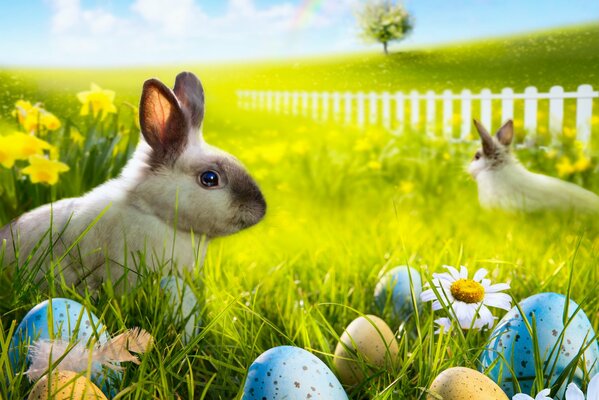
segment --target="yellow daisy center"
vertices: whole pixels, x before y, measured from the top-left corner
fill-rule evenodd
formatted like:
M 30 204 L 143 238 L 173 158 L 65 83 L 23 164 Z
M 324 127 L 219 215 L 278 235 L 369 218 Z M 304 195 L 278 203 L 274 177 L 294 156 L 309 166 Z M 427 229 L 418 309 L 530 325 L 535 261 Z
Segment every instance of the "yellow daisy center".
M 481 302 L 484 298 L 485 291 L 483 286 L 479 283 L 473 280 L 469 279 L 460 279 L 451 284 L 450 289 L 451 293 L 454 298 L 459 301 L 466 303 L 477 303 Z

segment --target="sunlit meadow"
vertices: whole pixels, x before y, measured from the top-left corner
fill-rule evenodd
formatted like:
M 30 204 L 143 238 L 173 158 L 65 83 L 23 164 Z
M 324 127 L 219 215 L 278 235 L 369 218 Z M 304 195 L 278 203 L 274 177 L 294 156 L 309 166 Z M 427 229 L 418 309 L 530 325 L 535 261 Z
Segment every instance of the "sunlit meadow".
M 283 63 L 236 65 L 200 65 L 129 69 L 0 69 L 0 226 L 36 206 L 65 197 L 78 196 L 119 173 L 139 139 L 138 104 L 143 80 L 156 75 L 171 87 L 177 72 L 186 68 L 200 76 L 206 91 L 206 118 L 203 130 L 207 141 L 238 156 L 258 182 L 269 205 L 265 220 L 252 229 L 211 242 L 203 267 L 182 274 L 202 300 L 202 332 L 188 344 L 182 343 L 180 327 L 172 324 L 172 310 L 160 299 L 159 278 L 171 268 L 147 274 L 129 294 L 115 296 L 109 284 L 97 293 L 81 293 L 56 281 L 49 294 L 75 299 L 93 310 L 113 334 L 138 325 L 153 334 L 155 347 L 141 358 L 141 365 L 127 365 L 116 398 L 240 399 L 248 367 L 259 354 L 275 345 L 295 345 L 314 353 L 331 367 L 335 346 L 346 325 L 361 314 L 377 314 L 373 296 L 375 284 L 386 271 L 399 264 L 418 268 L 426 281 L 445 264 L 489 269 L 492 281 L 510 283 L 509 293 L 516 302 L 535 293 L 551 291 L 570 295 L 586 312 L 596 332 L 599 328 L 599 227 L 595 218 L 548 214 L 523 215 L 484 211 L 478 204 L 476 185 L 464 170 L 479 146 L 478 140 L 451 141 L 439 134 L 425 136 L 423 127 L 400 134 L 376 126 L 363 128 L 237 108 L 235 89 L 365 90 L 451 90 L 513 87 L 516 91 L 532 84 L 544 91 L 557 84 L 570 91 L 585 83 L 599 89 L 599 27 L 595 25 L 558 32 L 417 51 L 407 51 L 385 56 L 372 54 L 325 59 L 304 59 Z M 381 315 L 398 335 L 400 357 L 392 367 L 378 371 L 359 386 L 347 389 L 350 398 L 425 399 L 426 389 L 439 372 L 453 365 L 476 368 L 489 331 L 468 330 L 436 336 L 433 320 L 444 314 L 426 307 L 406 321 L 392 320 L 389 308 Z M 586 147 L 576 140 L 574 102 L 566 101 L 566 122 L 558 144 L 549 145 L 546 103 L 540 103 L 537 145 L 516 149 L 516 154 L 527 168 L 571 181 L 599 194 L 599 103 L 594 100 L 593 141 Z M 16 325 L 31 307 L 50 296 L 12 266 L 0 261 L 0 398 L 25 398 L 32 385 L 10 365 L 6 351 Z M 516 104 L 515 124 L 517 135 L 523 136 L 521 104 Z M 457 109 L 454 121 L 456 138 L 461 121 Z M 500 112 L 496 106 L 492 121 L 499 124 Z M 547 387 L 539 380 L 536 389 Z

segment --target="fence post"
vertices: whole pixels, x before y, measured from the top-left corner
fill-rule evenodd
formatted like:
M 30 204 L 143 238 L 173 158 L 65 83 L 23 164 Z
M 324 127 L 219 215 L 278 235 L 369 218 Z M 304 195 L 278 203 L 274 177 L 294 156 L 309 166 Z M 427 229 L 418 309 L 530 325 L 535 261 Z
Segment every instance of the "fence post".
M 537 130 L 537 120 L 538 100 L 537 96 L 538 92 L 536 87 L 531 86 L 526 88 L 525 89 L 524 94 L 525 98 L 524 103 L 524 129 L 527 136 L 528 141 L 532 140 Z
M 284 91 L 283 94 L 283 113 L 286 115 L 290 113 L 290 94 L 288 91 Z
M 352 93 L 348 91 L 349 92 L 346 92 L 344 97 L 345 99 L 345 122 L 347 125 L 351 124 L 352 120 Z
M 593 100 L 592 95 L 593 90 L 591 85 L 584 84 L 578 87 L 577 93 L 579 96 L 577 100 L 576 123 L 577 139 L 586 144 L 589 142 L 591 134 L 591 124 Z
M 481 106 L 480 114 L 481 122 L 491 133 L 492 131 L 492 112 L 491 93 L 490 89 L 483 89 L 480 94 L 481 96 L 480 104 Z
M 460 138 L 466 140 L 470 137 L 472 122 L 472 94 L 470 90 L 464 89 L 461 93 L 461 114 L 462 124 Z
M 564 107 L 564 91 L 563 87 L 559 86 L 554 86 L 550 88 L 549 111 L 549 121 L 548 119 L 549 132 L 552 138 L 552 142 L 557 142 L 557 138 L 558 134 L 562 132 L 563 127 Z
M 399 91 L 395 93 L 396 111 L 396 119 L 398 126 L 397 132 L 400 134 L 404 132 L 405 122 L 405 109 L 404 105 L 405 103 L 404 98 L 404 94 Z
M 250 91 L 250 107 L 252 110 L 256 110 L 257 109 L 258 101 L 258 94 L 255 90 L 251 90 L 253 91 Z
M 328 121 L 329 115 L 329 99 L 330 95 L 328 92 L 324 92 L 323 94 L 322 92 L 322 118 L 324 121 Z
M 514 93 L 513 89 L 509 88 L 504 88 L 501 92 L 502 99 L 501 108 L 501 124 L 505 123 L 508 119 L 513 119 L 514 115 Z
M 315 91 L 311 93 L 312 109 L 312 117 L 314 120 L 318 120 L 319 116 L 319 93 Z
M 430 135 L 434 135 L 435 127 L 436 107 L 435 92 L 431 90 L 426 92 L 426 133 Z
M 339 121 L 340 117 L 340 93 L 335 91 L 332 95 L 333 101 L 333 117 L 334 121 Z
M 442 94 L 443 107 L 442 116 L 443 135 L 447 138 L 451 138 L 453 131 L 453 107 L 452 90 L 445 90 Z
M 267 111 L 272 111 L 273 107 L 273 92 L 271 91 L 267 91 L 266 96 L 266 103 Z
M 309 96 L 308 92 L 304 91 L 302 93 L 302 102 L 301 107 L 302 115 L 307 116 L 308 114 L 308 100 Z
M 414 131 L 418 128 L 420 114 L 419 105 L 419 95 L 418 91 L 414 90 L 413 89 L 410 93 L 411 121 L 411 126 Z
M 363 127 L 364 125 L 365 119 L 364 112 L 365 114 L 364 105 L 365 102 L 364 97 L 364 93 L 362 92 L 358 92 L 356 96 L 357 106 L 357 122 L 358 126 Z
M 384 127 L 388 129 L 391 125 L 390 108 L 390 96 L 389 92 L 384 91 L 386 92 L 383 92 L 381 97 L 382 105 L 382 122 Z
M 274 94 L 274 112 L 278 114 L 281 112 L 281 92 L 279 91 L 275 91 Z
M 298 112 L 299 93 L 296 91 L 295 91 L 292 94 L 291 109 L 293 110 L 291 111 L 293 115 L 297 115 L 298 113 Z
M 370 92 L 368 98 L 369 96 L 369 115 L 368 120 L 369 124 L 373 125 L 377 123 L 378 115 L 378 102 L 377 93 L 373 92 Z

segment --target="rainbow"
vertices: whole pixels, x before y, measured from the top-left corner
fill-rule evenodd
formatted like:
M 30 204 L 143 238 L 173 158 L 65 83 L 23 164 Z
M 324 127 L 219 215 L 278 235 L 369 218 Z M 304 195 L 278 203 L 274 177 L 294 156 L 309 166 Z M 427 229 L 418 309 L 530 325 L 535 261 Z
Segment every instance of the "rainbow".
M 298 10 L 293 21 L 292 28 L 295 30 L 307 26 L 310 22 L 314 15 L 316 15 L 319 10 L 323 4 L 324 0 L 303 0 L 301 5 Z

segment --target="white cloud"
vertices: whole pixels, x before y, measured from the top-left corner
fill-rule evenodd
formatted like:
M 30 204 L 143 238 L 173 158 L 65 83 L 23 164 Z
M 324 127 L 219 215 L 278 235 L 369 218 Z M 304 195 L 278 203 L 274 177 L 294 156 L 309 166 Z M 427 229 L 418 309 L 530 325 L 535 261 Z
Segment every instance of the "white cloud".
M 163 63 L 212 59 L 261 57 L 282 54 L 309 53 L 307 41 L 296 40 L 303 35 L 312 35 L 320 30 L 324 31 L 333 27 L 341 20 L 351 14 L 355 0 L 344 0 L 324 2 L 320 12 L 312 14 L 299 27 L 297 21 L 302 2 L 291 3 L 291 0 L 271 5 L 259 7 L 254 0 L 229 0 L 223 12 L 217 15 L 209 14 L 197 0 L 133 0 L 126 15 L 116 15 L 100 6 L 86 8 L 80 0 L 49 0 L 52 10 L 50 43 L 59 64 L 87 63 L 92 64 L 116 64 Z M 321 49 L 324 41 L 315 45 Z M 337 40 L 330 40 L 332 46 Z M 330 39 L 324 34 L 322 39 Z

